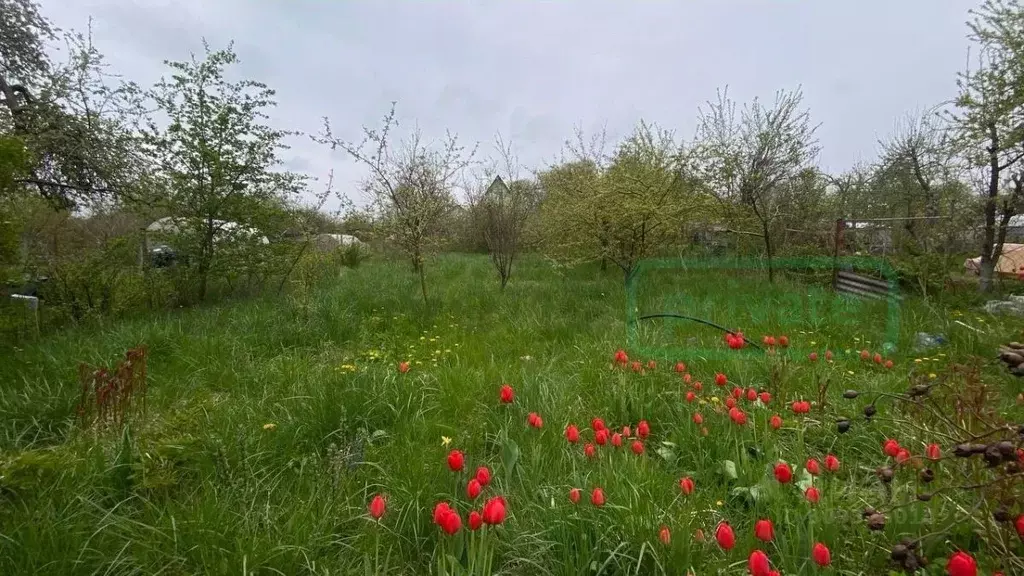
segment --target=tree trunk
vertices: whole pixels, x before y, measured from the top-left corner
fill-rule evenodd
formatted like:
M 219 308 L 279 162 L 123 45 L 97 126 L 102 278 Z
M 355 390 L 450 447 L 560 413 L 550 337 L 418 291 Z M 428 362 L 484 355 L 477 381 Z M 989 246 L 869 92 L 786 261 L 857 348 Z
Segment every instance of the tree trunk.
M 980 275 L 979 288 L 980 292 L 990 292 L 992 288 L 995 266 L 999 256 L 994 249 L 996 230 L 996 202 L 998 198 L 1000 170 L 998 153 L 999 149 L 999 141 L 995 126 L 991 125 L 989 129 L 989 168 L 990 172 L 984 212 L 985 227 L 981 250 Z
M 427 286 L 425 276 L 425 268 L 423 262 L 419 259 L 418 266 L 421 289 L 423 300 L 425 307 L 428 303 L 428 299 Z
M 769 229 L 767 223 L 763 223 L 763 236 L 766 252 L 769 283 L 774 283 L 773 255 L 771 239 Z

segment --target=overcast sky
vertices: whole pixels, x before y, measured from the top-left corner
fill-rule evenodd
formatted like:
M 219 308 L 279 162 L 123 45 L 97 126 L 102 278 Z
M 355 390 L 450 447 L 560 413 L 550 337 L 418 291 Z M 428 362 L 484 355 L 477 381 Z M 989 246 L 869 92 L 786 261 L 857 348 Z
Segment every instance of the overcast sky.
M 673 129 L 685 139 L 694 134 L 697 108 L 726 86 L 735 99 L 772 98 L 777 90 L 802 88 L 813 118 L 820 123 L 821 167 L 834 171 L 874 159 L 878 142 L 902 115 L 939 104 L 955 95 L 955 74 L 967 64 L 966 20 L 975 0 L 560 0 L 556 1 L 304 0 L 41 0 L 43 11 L 61 27 L 85 29 L 89 16 L 94 18 L 94 39 L 114 70 L 147 86 L 164 73 L 163 61 L 201 52 L 204 37 L 216 48 L 234 40 L 242 75 L 265 82 L 278 91 L 279 104 L 272 121 L 280 127 L 316 133 L 322 116 L 329 116 L 336 133 L 357 140 L 362 124 L 376 125 L 393 100 L 398 102 L 398 118 L 405 128 L 418 123 L 426 136 L 439 139 L 447 127 L 488 154 L 496 130 L 513 141 L 523 162 L 537 168 L 553 161 L 578 123 L 591 132 L 606 124 L 610 137 L 622 137 L 642 118 Z M 356 197 L 365 171 L 340 154 L 332 154 L 307 139 L 297 139 L 286 157 L 289 167 L 323 179 L 333 167 L 336 183 Z

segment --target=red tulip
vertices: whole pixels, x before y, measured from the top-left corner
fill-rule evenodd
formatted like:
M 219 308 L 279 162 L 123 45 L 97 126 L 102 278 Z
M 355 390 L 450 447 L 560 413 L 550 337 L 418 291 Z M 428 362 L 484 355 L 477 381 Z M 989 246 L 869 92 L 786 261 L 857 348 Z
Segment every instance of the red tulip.
M 894 365 L 893 361 L 891 360 L 886 360 L 884 364 L 884 367 L 887 369 L 892 369 Z
M 736 401 L 734 398 L 730 397 L 725 400 L 725 405 L 726 407 L 731 409 L 736 407 Z
M 543 421 L 541 416 L 534 412 L 530 412 L 527 419 L 529 426 L 540 429 L 543 425 Z
M 650 433 L 650 427 L 646 420 L 641 420 L 637 426 L 637 434 L 640 439 L 646 439 Z
M 606 428 L 604 421 L 600 418 L 596 417 L 593 418 L 591 423 L 592 429 L 596 432 Z
M 820 465 L 816 458 L 811 458 L 806 461 L 805 467 L 811 475 L 816 475 L 820 474 Z
M 637 455 L 640 455 L 644 453 L 644 448 L 643 443 L 639 440 L 634 440 L 631 446 L 632 452 Z
M 819 542 L 813 546 L 812 553 L 812 557 L 815 563 L 822 567 L 828 566 L 831 562 L 831 558 L 829 549 L 823 543 Z
M 905 448 L 901 447 L 898 452 L 895 458 L 898 463 L 902 463 L 910 459 L 911 455 L 909 451 Z
M 575 444 L 579 441 L 579 429 L 573 424 L 569 424 L 565 431 L 565 436 L 568 442 Z
M 748 569 L 751 575 L 752 576 L 770 576 L 770 564 L 767 556 L 762 550 L 754 550 L 750 555 L 748 561 Z
M 752 388 L 748 388 L 746 391 L 746 400 L 752 402 L 757 400 L 758 396 L 757 391 Z
M 631 368 L 633 372 L 637 373 L 641 372 L 643 368 L 641 362 L 637 361 L 633 361 L 631 364 Z
M 755 522 L 754 530 L 756 538 L 765 542 L 770 542 L 774 536 L 774 529 L 772 521 L 768 519 L 761 519 Z
M 606 502 L 604 493 L 602 489 L 596 487 L 592 490 L 591 499 L 591 503 L 595 506 L 602 507 Z
M 875 353 L 873 357 L 873 362 L 876 364 L 882 364 L 882 357 L 879 353 Z
M 834 356 L 831 350 L 826 350 L 825 357 L 826 361 L 832 362 Z
M 703 388 L 702 382 L 696 380 L 693 384 L 694 391 L 695 390 L 699 392 L 702 391 L 702 386 Z
M 489 470 L 486 466 L 481 466 L 477 469 L 475 477 L 481 486 L 487 486 L 491 479 L 491 474 Z
M 496 496 L 489 499 L 484 505 L 482 515 L 484 523 L 492 525 L 496 525 L 500 524 L 504 521 L 506 514 L 506 503 L 504 497 L 500 496 Z
M 891 457 L 896 457 L 900 451 L 899 443 L 895 440 L 891 439 L 887 439 L 883 444 L 883 452 L 887 455 Z
M 1020 514 L 1015 520 L 1015 528 L 1018 535 L 1021 539 L 1024 539 L 1024 514 Z
M 574 504 L 578 503 L 581 493 L 580 489 L 576 488 L 571 488 L 569 492 L 569 497 L 570 501 Z
M 736 424 L 741 426 L 746 424 L 747 420 L 747 416 L 746 413 L 739 409 L 734 407 L 730 410 L 729 415 L 730 419 Z
M 648 369 L 653 370 L 656 368 L 656 361 L 652 359 L 648 361 L 647 365 Z
M 607 443 L 609 435 L 608 429 L 604 428 L 595 432 L 595 441 L 597 445 L 603 446 Z
M 620 365 L 624 365 L 628 363 L 628 357 L 625 351 L 621 349 L 616 351 L 614 358 L 615 362 Z
M 735 543 L 735 535 L 733 530 L 729 524 L 725 522 L 721 522 L 716 528 L 715 535 L 716 540 L 721 548 L 728 551 L 734 547 Z
M 716 373 L 715 377 L 715 381 L 716 385 L 720 386 L 724 386 L 727 384 L 728 380 L 724 373 Z
M 686 396 L 685 394 L 686 402 L 691 403 L 695 401 L 696 397 L 695 393 L 692 391 L 687 391 Z
M 369 505 L 368 510 L 369 514 L 373 519 L 378 520 L 385 514 L 386 504 L 384 497 L 378 494 L 374 496 Z
M 946 566 L 946 570 L 949 576 L 977 576 L 977 566 L 973 557 L 966 553 L 961 551 L 956 551 L 948 560 Z
M 868 350 L 865 349 L 860 351 L 860 356 L 861 360 L 866 360 L 869 358 L 870 354 Z
M 830 472 L 837 472 L 840 468 L 840 461 L 836 456 L 832 454 L 828 454 L 824 460 L 824 464 L 826 469 Z
M 779 482 L 785 484 L 791 481 L 792 477 L 792 471 L 789 465 L 783 462 L 778 462 L 774 468 L 774 475 Z
M 778 338 L 778 342 L 779 346 L 784 348 L 789 346 L 789 338 L 785 335 L 783 335 Z
M 453 450 L 448 453 L 447 462 L 450 470 L 457 472 L 462 470 L 464 465 L 464 456 L 462 452 L 458 450 Z
M 475 477 L 468 482 L 467 487 L 467 495 L 470 500 L 476 499 L 480 494 L 482 490 L 482 485 Z
M 734 387 L 731 393 L 732 393 L 732 397 L 737 400 L 741 399 L 744 393 L 742 389 L 738 387 Z
M 776 341 L 774 337 L 767 335 L 763 337 L 762 341 L 764 345 L 768 347 L 772 347 L 775 346 Z
M 703 422 L 703 418 L 701 414 L 699 413 L 694 413 L 693 417 L 692 418 L 693 422 L 697 425 L 701 425 Z
M 762 403 L 763 404 L 767 404 L 769 403 L 771 399 L 771 395 L 768 391 L 763 391 L 759 394 L 759 398 Z
M 584 449 L 584 453 L 586 457 L 591 459 L 596 458 L 597 454 L 596 452 L 596 448 L 593 444 L 587 443 Z
M 820 492 L 816 487 L 812 486 L 807 488 L 805 492 L 805 497 L 810 503 L 815 504 L 819 503 L 820 497 Z
M 631 428 L 627 425 L 628 426 L 623 426 L 622 433 L 623 436 L 628 438 L 632 435 Z
M 453 535 L 458 532 L 461 527 L 461 518 L 456 511 L 449 509 L 445 515 L 441 520 L 440 525 L 442 529 L 449 535 Z
M 679 373 L 683 373 L 686 372 L 686 367 L 685 363 L 681 362 L 677 362 L 675 365 L 675 372 Z
M 769 421 L 770 425 L 772 429 L 777 430 L 783 425 L 783 421 L 781 417 L 776 414 L 771 417 Z
M 693 480 L 689 477 L 685 477 L 679 480 L 679 484 L 680 488 L 684 494 L 688 495 L 692 493 L 694 489 L 695 485 Z
M 927 446 L 925 452 L 928 459 L 935 460 L 939 460 L 941 457 L 941 450 L 938 444 L 932 443 Z
M 407 361 L 403 361 L 399 363 L 398 368 L 399 372 L 403 374 L 408 372 L 410 368 L 410 363 Z
M 440 525 L 442 520 L 445 515 L 451 511 L 450 505 L 446 502 L 439 502 L 435 507 L 433 514 L 433 519 L 434 523 Z
M 818 360 L 818 356 L 817 352 L 812 352 L 808 355 L 808 359 L 812 362 L 816 362 Z
M 795 414 L 799 414 L 808 413 L 810 410 L 810 401 L 794 401 L 792 404 L 792 410 Z
M 483 523 L 482 515 L 478 511 L 474 510 L 469 513 L 468 522 L 470 530 L 475 531 L 481 527 Z
M 616 432 L 612 435 L 611 440 L 612 445 L 617 448 L 622 446 L 622 435 Z
M 744 347 L 745 342 L 743 338 L 739 337 L 732 336 L 727 339 L 727 346 L 731 349 L 740 349 Z
M 512 387 L 507 384 L 503 384 L 500 389 L 500 399 L 501 403 L 508 404 L 513 402 L 514 398 L 514 392 Z
M 457 512 L 451 508 L 447 502 L 440 502 L 435 506 L 434 515 L 434 522 L 448 534 L 453 535 L 461 528 L 461 519 Z
M 671 539 L 669 528 L 666 526 L 662 526 L 659 531 L 659 538 L 662 543 L 667 546 L 670 544 L 670 537 Z

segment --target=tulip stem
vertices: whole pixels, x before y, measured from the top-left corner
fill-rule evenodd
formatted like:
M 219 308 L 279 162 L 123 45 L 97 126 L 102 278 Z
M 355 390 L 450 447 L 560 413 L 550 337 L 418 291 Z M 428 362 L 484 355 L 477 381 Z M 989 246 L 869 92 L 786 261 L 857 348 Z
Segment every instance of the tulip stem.
M 641 320 L 663 318 L 674 318 L 688 320 L 709 326 L 718 329 L 735 336 L 737 332 L 712 322 L 698 318 L 683 315 L 667 313 L 661 313 L 642 316 L 636 319 Z M 745 342 L 758 350 L 763 351 L 763 349 L 755 343 L 743 336 L 744 343 Z

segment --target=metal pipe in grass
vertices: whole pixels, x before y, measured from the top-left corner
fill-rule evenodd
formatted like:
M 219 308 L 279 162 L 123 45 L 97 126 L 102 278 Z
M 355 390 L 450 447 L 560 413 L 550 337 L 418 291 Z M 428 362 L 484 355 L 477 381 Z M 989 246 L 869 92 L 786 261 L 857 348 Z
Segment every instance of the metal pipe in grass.
M 688 320 L 692 321 L 718 329 L 735 336 L 739 333 L 738 332 L 706 320 L 694 317 L 677 314 L 667 313 L 660 313 L 641 316 L 637 320 L 642 320 L 662 318 L 674 318 Z M 748 344 L 761 351 L 764 351 L 760 346 L 746 338 L 745 336 L 741 336 L 746 344 Z

